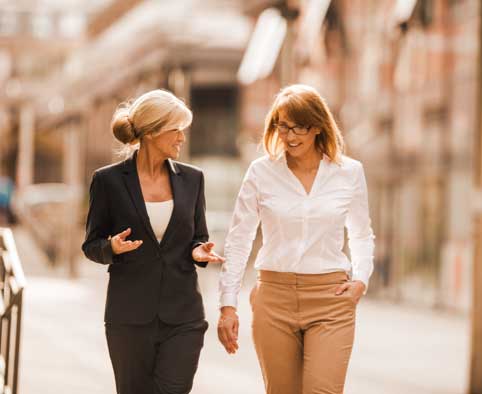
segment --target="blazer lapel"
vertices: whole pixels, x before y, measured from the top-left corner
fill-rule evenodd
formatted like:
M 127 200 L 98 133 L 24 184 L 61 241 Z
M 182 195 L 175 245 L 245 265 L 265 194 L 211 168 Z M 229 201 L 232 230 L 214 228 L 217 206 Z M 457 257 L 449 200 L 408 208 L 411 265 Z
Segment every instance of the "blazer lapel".
M 174 163 L 171 159 L 167 159 L 167 166 L 169 173 L 170 183 L 173 196 L 173 210 L 167 227 L 161 240 L 160 244 L 161 246 L 165 245 L 167 241 L 170 236 L 174 231 L 178 222 L 177 218 L 180 208 L 181 197 L 182 189 L 182 182 L 183 180 L 179 169 L 175 162 Z
M 149 235 L 157 242 L 157 239 L 154 233 L 151 225 L 149 219 L 147 212 L 137 171 L 136 163 L 137 149 L 132 156 L 126 160 L 123 172 L 124 177 L 123 178 L 131 198 L 134 206 L 139 216 Z

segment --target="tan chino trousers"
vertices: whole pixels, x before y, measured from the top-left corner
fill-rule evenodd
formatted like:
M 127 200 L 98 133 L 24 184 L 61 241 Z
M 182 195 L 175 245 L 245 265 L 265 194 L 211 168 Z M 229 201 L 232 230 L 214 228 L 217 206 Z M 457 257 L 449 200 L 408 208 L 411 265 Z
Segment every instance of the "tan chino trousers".
M 345 379 L 354 339 L 356 302 L 349 291 L 337 296 L 335 292 L 337 287 L 348 280 L 346 272 L 336 272 L 324 274 L 300 274 L 259 270 L 256 286 L 251 293 L 250 300 L 253 311 L 252 334 L 263 376 L 267 394 L 343 394 Z

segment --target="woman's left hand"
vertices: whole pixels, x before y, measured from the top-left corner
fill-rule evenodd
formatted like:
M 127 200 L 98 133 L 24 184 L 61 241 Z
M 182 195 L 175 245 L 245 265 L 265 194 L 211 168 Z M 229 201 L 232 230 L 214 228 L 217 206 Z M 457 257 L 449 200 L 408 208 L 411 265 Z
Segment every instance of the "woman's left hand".
M 193 259 L 198 262 L 221 263 L 225 262 L 225 258 L 219 255 L 213 251 L 215 244 L 212 242 L 207 242 L 200 245 L 193 249 L 192 254 Z
M 340 295 L 344 293 L 345 291 L 349 291 L 349 292 L 354 299 L 357 304 L 361 298 L 362 297 L 366 287 L 364 283 L 363 282 L 359 280 L 354 280 L 356 281 L 349 281 L 344 283 L 337 287 L 335 294 L 336 295 Z

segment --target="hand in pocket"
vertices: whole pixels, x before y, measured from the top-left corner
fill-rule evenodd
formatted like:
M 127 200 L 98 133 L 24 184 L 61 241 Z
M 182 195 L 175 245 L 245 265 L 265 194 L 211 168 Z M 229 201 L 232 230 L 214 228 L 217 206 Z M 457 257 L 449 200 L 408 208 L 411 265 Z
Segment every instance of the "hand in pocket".
M 364 292 L 366 287 L 364 283 L 363 282 L 359 280 L 354 280 L 356 281 L 348 281 L 338 286 L 335 292 L 335 295 L 340 295 L 346 292 L 352 297 L 355 302 L 355 304 L 357 304 L 363 295 Z

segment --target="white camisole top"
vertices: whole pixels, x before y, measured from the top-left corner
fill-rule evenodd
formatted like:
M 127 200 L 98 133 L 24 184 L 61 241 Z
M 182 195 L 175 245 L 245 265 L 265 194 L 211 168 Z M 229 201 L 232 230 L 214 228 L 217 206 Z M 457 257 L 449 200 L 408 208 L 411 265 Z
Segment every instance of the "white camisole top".
M 146 207 L 152 228 L 157 239 L 159 241 L 162 239 L 168 225 L 173 209 L 173 200 L 169 200 L 161 202 L 145 202 Z

